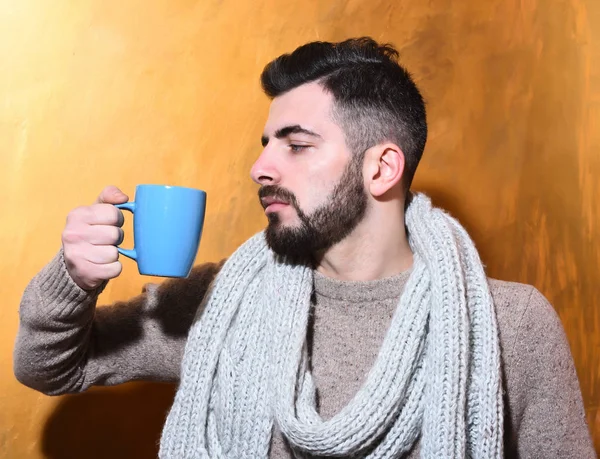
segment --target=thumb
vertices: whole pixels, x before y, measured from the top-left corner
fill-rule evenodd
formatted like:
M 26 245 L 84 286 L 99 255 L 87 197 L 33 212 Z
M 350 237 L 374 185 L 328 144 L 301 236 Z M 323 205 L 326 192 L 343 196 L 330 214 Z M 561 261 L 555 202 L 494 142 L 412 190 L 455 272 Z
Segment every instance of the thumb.
M 125 203 L 129 200 L 128 196 L 115 186 L 107 186 L 100 194 L 97 199 L 96 203 L 119 204 Z

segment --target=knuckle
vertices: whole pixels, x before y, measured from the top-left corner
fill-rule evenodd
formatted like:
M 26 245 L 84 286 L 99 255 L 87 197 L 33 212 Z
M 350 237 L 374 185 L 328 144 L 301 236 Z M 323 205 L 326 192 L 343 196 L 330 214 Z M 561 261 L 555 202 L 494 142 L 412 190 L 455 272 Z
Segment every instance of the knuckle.
M 120 275 L 122 271 L 122 266 L 121 262 L 116 261 L 111 267 L 110 272 L 110 277 L 112 278 L 116 277 Z
M 118 225 L 122 216 L 122 215 L 121 211 L 114 206 L 111 205 L 110 211 L 111 219 L 111 224 L 116 225 Z
M 90 211 L 90 206 L 81 206 L 74 209 L 68 214 L 67 219 L 67 223 L 69 224 L 81 222 L 85 222 L 89 221 L 92 215 Z
M 117 227 L 112 227 L 112 237 L 114 244 L 120 244 L 122 241 L 122 237 L 123 231 L 121 228 Z
M 119 253 L 117 247 L 113 246 L 106 246 L 106 249 L 107 255 L 111 261 L 112 262 L 117 261 L 119 257 Z
M 64 250 L 65 258 L 75 269 L 80 270 L 85 266 L 85 257 L 80 247 L 76 245 L 65 245 Z
M 94 212 L 95 220 L 99 223 L 105 224 L 114 225 L 118 222 L 120 212 L 114 205 L 110 204 L 102 203 L 94 206 Z
M 116 208 L 115 207 L 116 215 L 116 223 L 115 223 L 118 227 L 122 227 L 124 225 L 125 219 L 124 215 L 122 211 Z
M 77 207 L 69 212 L 66 219 L 67 223 L 68 224 L 78 220 L 80 217 L 82 212 L 81 207 Z
M 117 228 L 111 225 L 112 226 L 106 226 L 105 229 L 105 233 L 106 243 L 109 244 L 114 244 L 116 241 L 118 236 L 118 232 L 116 230 Z
M 102 204 L 97 204 L 92 206 L 91 206 L 89 210 L 89 216 L 90 220 L 97 224 L 101 222 L 100 215 L 101 217 L 101 209 Z
M 64 243 L 69 244 L 76 244 L 82 240 L 82 235 L 78 228 L 69 224 L 64 230 L 62 234 L 62 239 Z

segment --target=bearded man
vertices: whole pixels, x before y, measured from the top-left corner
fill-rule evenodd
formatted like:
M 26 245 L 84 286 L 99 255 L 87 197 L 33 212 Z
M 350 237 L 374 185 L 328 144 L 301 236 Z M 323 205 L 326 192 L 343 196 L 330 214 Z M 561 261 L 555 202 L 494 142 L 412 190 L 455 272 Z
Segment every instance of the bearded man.
M 122 240 L 122 214 L 113 206 L 129 199 L 115 187 L 105 188 L 96 204 L 76 209 L 69 215 L 59 254 L 29 283 L 21 302 L 21 321 L 15 349 L 15 373 L 22 383 L 50 395 L 83 391 L 94 385 L 113 385 L 133 380 L 172 381 L 180 383 L 161 437 L 160 458 L 254 458 L 331 457 L 364 458 L 595 458 L 585 418 L 578 380 L 563 329 L 550 303 L 532 286 L 488 279 L 473 243 L 459 222 L 435 207 L 426 196 L 409 190 L 426 143 L 427 127 L 424 101 L 393 47 L 363 37 L 338 43 L 312 42 L 270 62 L 261 74 L 262 87 L 272 102 L 262 138 L 263 151 L 250 171 L 269 222 L 266 230 L 250 238 L 226 262 L 197 266 L 189 277 L 147 287 L 139 298 L 96 309 L 96 299 L 108 281 L 122 272 L 116 247 Z

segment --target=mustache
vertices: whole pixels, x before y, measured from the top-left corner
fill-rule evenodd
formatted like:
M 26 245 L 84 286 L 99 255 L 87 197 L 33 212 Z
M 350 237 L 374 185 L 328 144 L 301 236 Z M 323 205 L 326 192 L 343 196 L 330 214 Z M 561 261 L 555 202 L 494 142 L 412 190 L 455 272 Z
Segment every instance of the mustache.
M 297 201 L 295 195 L 290 191 L 282 187 L 275 185 L 266 185 L 261 187 L 258 192 L 259 199 L 270 197 L 277 199 L 292 205 L 292 206 L 297 207 Z

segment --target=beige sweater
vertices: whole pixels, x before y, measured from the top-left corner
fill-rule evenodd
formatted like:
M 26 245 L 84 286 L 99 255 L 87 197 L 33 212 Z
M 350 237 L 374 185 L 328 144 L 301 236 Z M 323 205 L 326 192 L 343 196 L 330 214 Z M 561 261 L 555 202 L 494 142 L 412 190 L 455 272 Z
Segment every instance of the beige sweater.
M 206 264 L 196 267 L 187 279 L 170 280 L 159 285 L 147 285 L 141 295 L 128 301 L 96 308 L 97 292 L 91 293 L 82 290 L 70 279 L 60 252 L 29 284 L 21 301 L 20 324 L 14 355 L 15 375 L 23 384 L 50 395 L 84 391 L 92 385 L 113 385 L 133 380 L 177 381 L 187 333 L 202 297 L 222 264 Z M 586 422 L 580 390 L 570 350 L 560 321 L 552 307 L 536 289 L 526 285 L 490 280 L 491 290 L 496 306 L 502 352 L 505 399 L 505 457 L 510 458 L 596 458 Z M 311 326 L 308 331 L 314 377 L 318 390 L 320 414 L 329 419 L 344 406 L 358 390 L 376 357 L 409 273 L 403 273 L 392 278 L 366 282 L 344 282 L 330 279 L 316 273 L 314 305 Z M 285 441 L 275 426 L 270 454 L 271 458 L 292 458 Z M 408 457 L 418 458 L 418 443 Z

